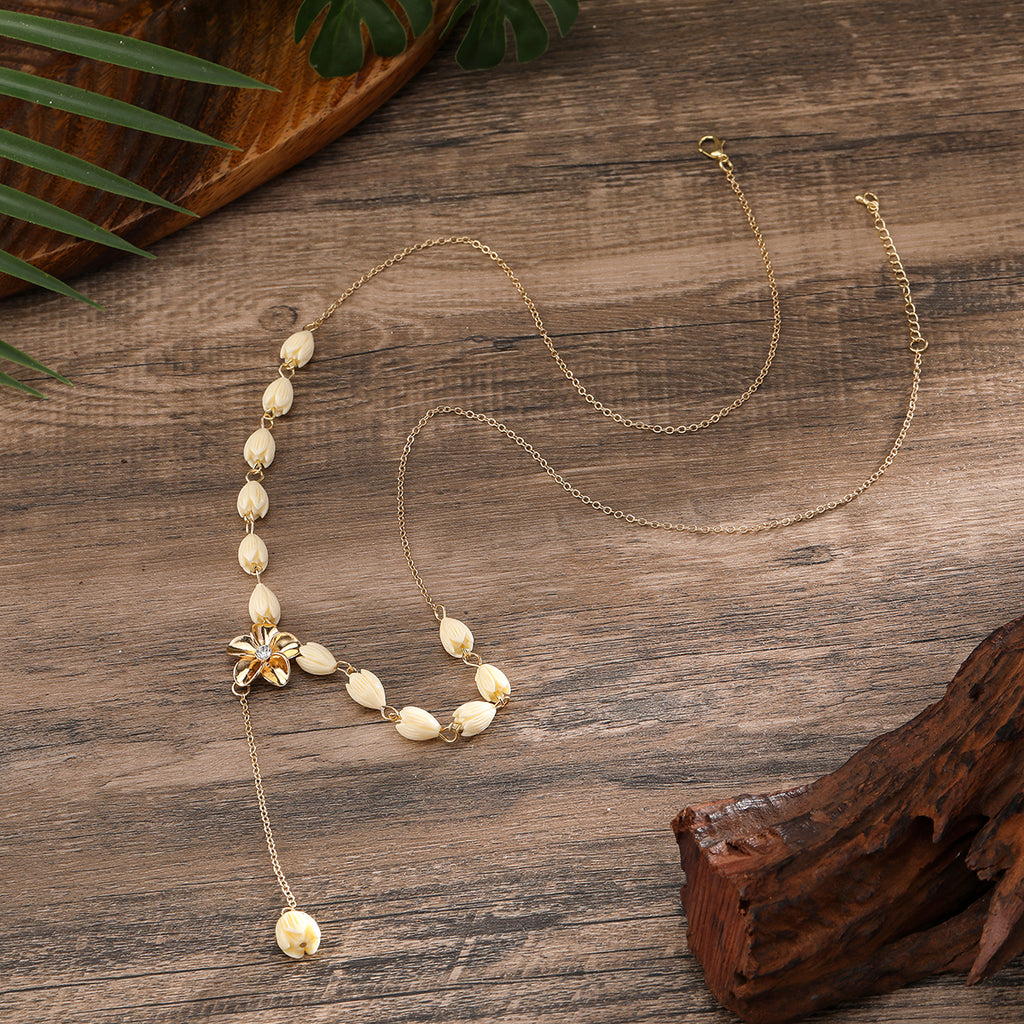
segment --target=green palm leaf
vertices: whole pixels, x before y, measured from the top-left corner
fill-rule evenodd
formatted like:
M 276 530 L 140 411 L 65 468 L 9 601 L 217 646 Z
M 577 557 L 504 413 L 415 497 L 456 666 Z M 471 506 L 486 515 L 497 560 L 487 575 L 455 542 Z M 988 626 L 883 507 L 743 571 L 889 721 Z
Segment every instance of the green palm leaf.
M 93 28 L 32 15 L 0 11 L 0 35 L 68 53 L 128 68 L 183 80 L 223 86 L 252 88 L 279 91 L 274 87 L 220 65 L 162 46 Z
M 57 372 L 47 367 L 42 363 L 6 342 L 0 340 L 0 357 L 27 368 L 38 370 L 50 376 L 67 385 L 72 385 L 71 381 Z
M 0 272 L 62 295 L 82 301 L 102 311 L 102 306 L 55 277 L 35 267 L 31 264 L 5 251 L 0 250 Z
M 0 155 L 17 163 L 107 192 L 194 216 L 192 212 L 167 200 L 153 192 L 95 164 L 55 148 L 4 129 L 0 129 Z
M 47 228 L 151 259 L 155 257 L 109 231 L 85 219 L 43 200 L 0 183 L 0 213 Z
M 383 0 L 304 0 L 296 16 L 294 24 L 294 39 L 299 43 L 324 8 L 329 9 L 310 52 L 309 61 L 318 74 L 326 78 L 355 74 L 362 67 L 365 57 L 363 30 L 365 24 L 374 51 L 381 56 L 396 56 L 405 50 L 408 42 L 405 28 L 397 16 Z M 414 35 L 421 35 L 429 26 L 433 16 L 433 0 L 398 0 L 407 16 Z
M 36 389 L 27 385 L 6 373 L 0 371 L 0 385 L 10 387 L 14 389 L 19 390 L 39 398 L 45 398 L 44 394 Z
M 511 28 L 516 47 L 516 59 L 521 62 L 533 60 L 542 55 L 548 47 L 549 37 L 544 23 L 531 0 L 462 0 L 453 12 L 445 31 L 449 32 L 471 9 L 475 9 L 465 36 L 457 51 L 456 58 L 460 66 L 468 70 L 482 70 L 494 67 L 504 58 L 506 51 L 506 21 Z M 579 13 L 579 0 L 545 0 L 555 15 L 560 34 L 564 36 L 570 31 Z
M 365 59 L 364 27 L 374 51 L 381 56 L 395 56 L 407 48 L 406 32 L 400 20 L 385 0 L 304 0 L 294 21 L 294 39 L 299 43 L 323 11 L 327 10 L 310 51 L 309 62 L 322 77 L 348 76 L 360 71 Z M 548 48 L 549 34 L 533 0 L 461 0 L 454 10 L 445 29 L 446 34 L 472 9 L 473 14 L 465 36 L 456 54 L 457 62 L 467 70 L 488 69 L 500 63 L 506 53 L 506 22 L 511 28 L 516 47 L 516 59 L 523 63 L 540 57 Z M 433 15 L 433 0 L 398 0 L 408 19 L 414 35 L 420 35 L 430 25 Z M 555 16 L 560 34 L 564 36 L 570 31 L 579 13 L 579 0 L 545 0 Z
M 102 306 L 76 290 L 59 279 L 37 268 L 31 264 L 5 251 L 0 250 L 0 272 L 62 295 L 87 303 L 97 309 L 102 310 Z
M 237 150 L 238 148 L 174 120 L 122 101 L 73 86 L 67 85 L 8 68 L 0 68 L 0 94 L 99 120 L 111 124 L 183 141 Z

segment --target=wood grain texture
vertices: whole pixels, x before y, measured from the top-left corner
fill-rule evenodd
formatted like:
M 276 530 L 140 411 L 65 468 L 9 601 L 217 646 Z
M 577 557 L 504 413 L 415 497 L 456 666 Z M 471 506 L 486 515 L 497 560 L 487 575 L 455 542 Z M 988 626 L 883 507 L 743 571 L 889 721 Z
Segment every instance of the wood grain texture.
M 433 24 L 398 58 L 380 58 L 371 52 L 359 74 L 339 79 L 322 80 L 309 65 L 307 55 L 315 31 L 298 47 L 291 30 L 297 5 L 291 0 L 274 0 L 119 3 L 79 0 L 71 4 L 11 3 L 9 9 L 54 16 L 185 51 L 232 68 L 277 88 L 277 92 L 207 87 L 127 70 L 0 38 L 0 58 L 4 63 L 68 84 L 130 102 L 182 122 L 239 148 L 239 153 L 154 136 L 8 99 L 0 99 L 0 119 L 6 128 L 99 164 L 204 217 L 292 166 L 359 123 L 412 77 L 435 51 L 455 0 L 436 3 Z M 5 183 L 64 207 L 144 247 L 194 222 L 192 217 L 100 191 L 1 159 L 0 175 Z M 114 250 L 6 217 L 0 225 L 0 248 L 56 276 L 68 278 L 112 259 Z M 25 282 L 0 274 L 0 297 L 15 294 L 29 287 Z
M 1021 613 L 1020 447 L 1023 201 L 1019 15 L 1002 3 L 869 3 L 775 4 L 606 0 L 585 6 L 573 34 L 536 65 L 467 77 L 451 64 L 451 42 L 393 104 L 303 164 L 158 247 L 155 266 L 123 259 L 86 281 L 106 315 L 37 295 L 6 301 L 0 335 L 77 380 L 45 403 L 0 394 L 6 427 L 1 565 L 5 633 L 0 854 L 7 938 L 0 956 L 0 1006 L 13 1021 L 252 1024 L 286 1021 L 726 1024 L 686 949 L 671 819 L 682 805 L 807 783 L 930 704 L 980 638 Z M 320 334 L 319 351 L 280 430 L 265 535 L 288 627 L 381 674 L 394 700 L 445 709 L 473 692 L 443 652 L 404 565 L 393 519 L 393 476 L 405 433 L 429 405 L 452 400 L 507 419 L 588 492 L 654 515 L 737 521 L 790 509 L 850 487 L 874 467 L 896 434 L 910 378 L 901 306 L 857 191 L 876 190 L 914 286 L 929 349 L 918 417 L 901 458 L 879 486 L 840 513 L 772 535 L 696 539 L 630 530 L 569 501 L 521 454 L 484 429 L 444 422 L 420 440 L 409 473 L 410 536 L 428 584 L 510 674 L 518 698 L 491 731 L 457 749 L 412 746 L 350 705 L 337 683 L 305 680 L 253 702 L 272 812 L 293 886 L 326 928 L 323 951 L 312 964 L 283 963 L 271 938 L 278 901 L 262 844 L 237 706 L 227 695 L 224 642 L 244 627 L 249 587 L 236 565 L 241 454 L 281 339 L 392 250 L 434 234 L 476 233 L 506 256 L 531 291 L 567 360 L 600 397 L 649 417 L 689 419 L 733 396 L 759 367 L 771 320 L 762 267 L 727 184 L 693 145 L 708 130 L 725 137 L 773 255 L 784 304 L 779 360 L 761 394 L 732 419 L 695 438 L 628 434 L 573 401 L 504 278 L 474 253 L 426 253 L 369 285 Z M 827 1012 L 827 1024 L 1012 1024 L 1024 1014 L 1024 972 L 1018 960 L 975 989 L 943 978 Z

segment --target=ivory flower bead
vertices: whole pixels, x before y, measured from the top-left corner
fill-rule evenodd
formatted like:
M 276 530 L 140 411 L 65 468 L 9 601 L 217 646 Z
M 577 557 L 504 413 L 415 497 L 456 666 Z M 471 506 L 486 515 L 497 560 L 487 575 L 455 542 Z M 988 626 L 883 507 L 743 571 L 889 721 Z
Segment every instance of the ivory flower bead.
M 237 512 L 243 519 L 254 520 L 265 516 L 269 507 L 269 497 L 264 487 L 256 480 L 245 482 L 238 495 L 237 502 Z
M 293 403 L 294 393 L 293 385 L 289 379 L 279 376 L 266 387 L 263 396 L 263 407 L 265 412 L 275 417 L 283 416 L 289 411 Z
M 378 677 L 370 671 L 363 669 L 350 674 L 346 683 L 346 689 L 349 695 L 354 701 L 362 706 L 378 711 L 384 708 L 387 702 L 384 689 Z
M 247 534 L 240 544 L 238 551 L 238 560 L 243 570 L 251 575 L 264 571 L 269 561 L 268 549 L 264 541 L 255 534 Z
M 417 741 L 425 741 L 438 737 L 441 730 L 440 724 L 436 718 L 421 708 L 410 706 L 406 706 L 401 709 L 399 720 L 395 723 L 397 731 L 406 739 Z
M 256 625 L 275 625 L 279 622 L 281 615 L 281 607 L 278 598 L 265 584 L 258 583 L 254 589 L 249 601 L 249 611 L 252 622 Z
M 300 368 L 306 365 L 312 357 L 314 350 L 314 341 L 312 331 L 303 330 L 290 335 L 283 344 L 280 351 L 280 358 L 285 361 L 290 361 Z
M 445 616 L 440 622 L 439 631 L 440 640 L 445 650 L 453 657 L 460 658 L 472 652 L 474 639 L 471 630 L 460 620 Z
M 274 460 L 276 449 L 276 443 L 270 430 L 262 427 L 252 433 L 246 441 L 244 452 L 245 459 L 253 469 L 267 468 Z
M 289 910 L 281 915 L 277 922 L 275 932 L 278 945 L 285 954 L 295 960 L 315 953 L 319 947 L 321 939 L 321 931 L 317 923 L 310 915 L 298 910 Z
M 461 734 L 468 738 L 483 732 L 491 723 L 495 716 L 497 709 L 495 704 L 484 701 L 470 701 L 459 706 L 453 714 L 453 721 L 462 727 Z
M 296 662 L 303 671 L 313 675 L 328 675 L 334 672 L 338 666 L 338 660 L 323 646 L 313 641 L 300 646 Z
M 479 666 L 476 672 L 475 677 L 477 688 L 486 701 L 496 703 L 503 698 L 507 698 L 510 694 L 510 684 L 505 674 L 495 666 L 486 663 Z

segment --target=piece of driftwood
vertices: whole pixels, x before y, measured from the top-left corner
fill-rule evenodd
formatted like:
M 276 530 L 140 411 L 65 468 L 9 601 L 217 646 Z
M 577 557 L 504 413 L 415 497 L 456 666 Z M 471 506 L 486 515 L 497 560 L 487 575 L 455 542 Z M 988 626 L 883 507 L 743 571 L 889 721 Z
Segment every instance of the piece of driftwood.
M 371 52 L 358 76 L 322 80 L 307 63 L 313 32 L 297 46 L 290 30 L 298 5 L 294 0 L 251 0 L 227 3 L 222 0 L 133 0 L 48 0 L 44 3 L 15 0 L 4 5 L 11 10 L 50 15 L 180 49 L 226 65 L 276 87 L 280 92 L 228 89 L 166 79 L 0 39 L 0 59 L 6 65 L 133 102 L 179 120 L 242 149 L 234 152 L 161 138 L 10 99 L 0 100 L 0 122 L 5 128 L 74 153 L 130 179 L 203 217 L 294 165 L 363 120 L 411 78 L 433 54 L 457 0 L 438 0 L 431 26 L 398 58 L 379 58 Z M 102 192 L 0 159 L 0 178 L 5 184 L 64 206 L 143 247 L 193 222 L 187 215 Z M 58 276 L 67 278 L 119 255 L 117 251 L 8 218 L 0 224 L 0 248 Z M 30 285 L 0 274 L 0 297 L 21 292 Z
M 762 796 L 744 796 L 685 809 L 673 823 L 688 881 L 681 892 L 689 923 L 688 942 L 718 1000 L 751 1024 L 789 1021 L 848 998 L 891 990 L 934 973 L 968 971 L 969 984 L 990 975 L 1024 949 L 1024 822 L 1021 791 L 1024 780 L 1024 616 L 992 633 L 967 659 L 941 699 L 904 726 L 871 742 L 837 771 L 805 787 Z

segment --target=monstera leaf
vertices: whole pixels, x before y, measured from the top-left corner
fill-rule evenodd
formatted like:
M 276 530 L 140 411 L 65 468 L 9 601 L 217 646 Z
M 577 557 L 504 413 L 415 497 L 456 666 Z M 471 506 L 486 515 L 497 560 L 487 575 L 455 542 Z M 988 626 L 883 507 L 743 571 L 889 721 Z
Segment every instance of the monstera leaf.
M 453 13 L 448 25 L 448 31 L 471 9 L 475 8 L 469 27 L 456 55 L 458 63 L 467 70 L 484 70 L 494 67 L 504 58 L 506 50 L 506 22 L 510 26 L 515 40 L 517 61 L 524 62 L 534 60 L 546 51 L 549 39 L 548 32 L 534 4 L 526 0 L 462 0 Z M 578 0 L 545 0 L 554 13 L 561 35 L 565 36 L 572 27 L 579 13 Z
M 383 0 L 304 0 L 295 20 L 294 37 L 298 43 L 307 33 L 323 10 L 327 11 L 310 52 L 309 62 L 322 77 L 333 77 L 354 74 L 361 68 L 365 58 L 364 27 L 374 50 L 379 56 L 394 56 L 404 51 L 408 45 L 407 30 L 393 9 Z M 541 56 L 547 49 L 549 38 L 545 24 L 531 0 L 463 0 L 454 11 L 445 31 L 450 31 L 468 12 L 473 11 L 469 27 L 456 55 L 457 62 L 467 70 L 488 69 L 498 64 L 505 57 L 507 26 L 512 28 L 518 61 L 525 62 Z M 430 25 L 433 8 L 432 0 L 397 0 L 406 16 L 413 35 L 419 35 Z M 554 13 L 561 35 L 568 34 L 579 12 L 578 0 L 545 0 Z
M 8 11 L 0 11 L 0 36 L 123 67 L 172 78 L 224 86 L 266 89 L 270 87 L 235 71 L 165 47 L 89 27 Z M 234 147 L 183 124 L 125 102 L 14 69 L 0 67 L 0 95 L 112 124 L 203 145 Z M 180 208 L 132 182 L 77 156 L 0 128 L 0 157 L 102 190 L 175 209 Z M 0 184 L 0 214 L 139 255 L 150 255 L 105 229 L 52 203 Z M 64 295 L 97 305 L 67 284 L 8 252 L 0 251 L 0 272 Z M 10 344 L 0 340 L 0 358 L 68 383 L 66 378 Z M 0 384 L 38 396 L 41 392 L 0 371 Z
M 309 55 L 310 64 L 322 77 L 337 77 L 355 74 L 363 65 L 365 54 L 362 29 L 365 24 L 374 50 L 379 56 L 396 56 L 404 51 L 407 45 L 406 29 L 393 10 L 382 0 L 304 0 L 293 25 L 296 44 L 303 38 L 324 8 L 329 8 Z M 419 35 L 430 25 L 433 13 L 432 0 L 399 0 L 415 36 Z

